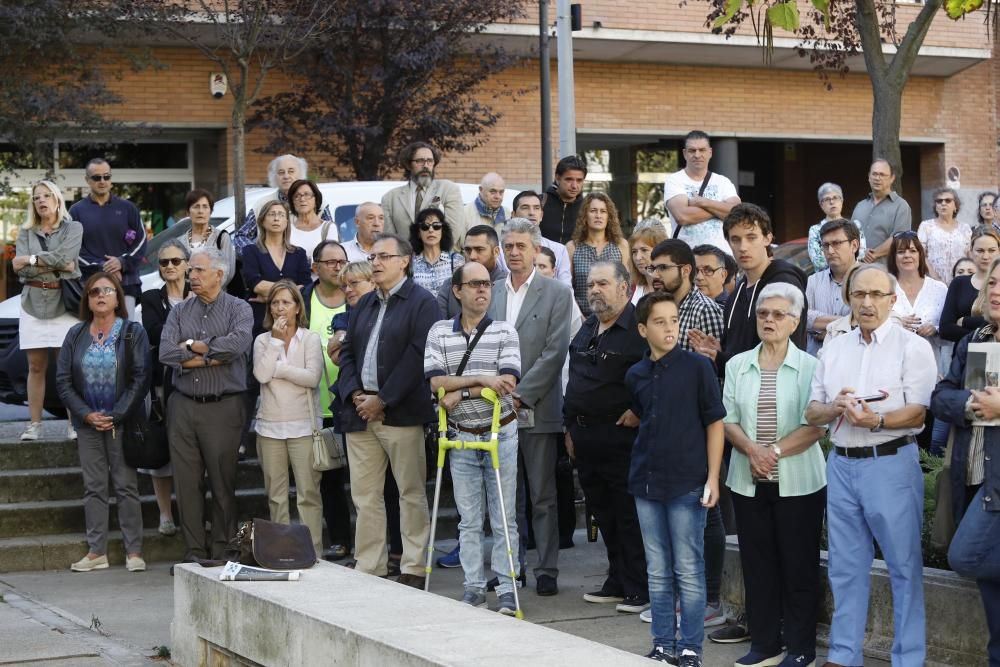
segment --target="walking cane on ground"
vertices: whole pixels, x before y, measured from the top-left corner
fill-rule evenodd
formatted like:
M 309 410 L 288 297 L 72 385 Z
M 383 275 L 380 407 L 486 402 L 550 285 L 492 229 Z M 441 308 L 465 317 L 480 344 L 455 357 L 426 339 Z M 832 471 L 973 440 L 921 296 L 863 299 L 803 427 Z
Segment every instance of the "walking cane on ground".
M 437 468 L 431 522 L 430 538 L 427 546 L 425 568 L 425 591 L 429 591 L 432 568 L 437 518 L 443 469 L 448 449 L 471 449 L 489 452 L 495 475 L 501 515 L 506 517 L 505 502 L 502 489 L 499 465 L 499 438 L 501 404 L 498 396 L 492 389 L 482 388 L 480 397 L 493 403 L 493 411 L 490 440 L 486 442 L 453 440 L 448 437 L 447 411 L 440 404 L 438 409 L 439 429 Z M 506 521 L 504 521 L 504 534 L 510 578 L 515 581 L 517 577 L 515 570 L 510 538 Z M 516 584 L 513 589 L 516 610 L 515 617 L 522 620 L 525 616 L 520 606 L 518 590 Z M 439 401 L 445 396 L 444 387 L 438 390 Z M 493 568 L 497 570 L 498 564 L 493 564 Z

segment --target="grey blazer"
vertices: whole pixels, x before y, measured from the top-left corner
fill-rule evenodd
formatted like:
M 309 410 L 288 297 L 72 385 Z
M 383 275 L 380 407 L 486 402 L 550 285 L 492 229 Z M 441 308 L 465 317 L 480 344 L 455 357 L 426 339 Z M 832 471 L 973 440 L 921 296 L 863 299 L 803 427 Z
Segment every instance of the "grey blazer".
M 17 272 L 21 284 L 31 281 L 51 282 L 66 278 L 79 278 L 81 274 L 78 261 L 82 242 L 83 228 L 80 222 L 66 219 L 52 233 L 46 240 L 47 250 L 43 250 L 38 228 L 25 226 L 20 229 L 16 241 L 16 255 L 37 255 L 37 266 L 26 266 Z M 61 289 L 47 290 L 26 285 L 22 290 L 21 307 L 29 314 L 39 319 L 51 319 L 61 316 L 66 310 L 62 297 Z M 71 261 L 75 263 L 73 270 L 68 272 L 57 270 Z M 75 317 L 79 313 L 71 312 Z
M 530 433 L 549 433 L 562 432 L 562 369 L 568 352 L 573 299 L 572 291 L 566 284 L 540 275 L 536 271 L 515 324 L 519 338 L 522 374 L 516 390 L 525 406 L 534 409 L 534 425 Z M 494 320 L 506 320 L 507 288 L 505 280 L 494 284 L 489 315 Z
M 421 210 L 428 208 L 437 208 L 443 210 L 446 221 L 451 229 L 453 239 L 457 242 L 464 234 L 464 205 L 459 187 L 453 182 L 445 179 L 434 179 L 427 189 L 422 200 Z M 396 234 L 405 239 L 409 239 L 409 227 L 414 222 L 414 218 L 410 196 L 410 183 L 393 189 L 383 196 L 381 203 L 383 209 L 385 221 L 384 229 L 386 233 Z

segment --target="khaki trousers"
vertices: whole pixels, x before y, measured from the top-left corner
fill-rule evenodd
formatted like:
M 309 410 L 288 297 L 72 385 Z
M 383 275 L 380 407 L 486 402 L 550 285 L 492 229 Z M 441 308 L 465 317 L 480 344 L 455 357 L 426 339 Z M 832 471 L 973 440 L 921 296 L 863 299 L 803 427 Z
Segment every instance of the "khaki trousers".
M 347 444 L 352 498 L 357 514 L 355 545 L 356 570 L 379 576 L 387 575 L 386 517 L 384 500 L 385 472 L 388 464 L 399 489 L 400 519 L 403 549 L 400 567 L 402 573 L 424 577 L 423 555 L 429 538 L 430 523 L 426 489 L 426 458 L 423 429 L 419 426 L 401 427 L 386 426 L 381 421 L 367 424 L 367 431 L 347 433 Z
M 268 497 L 271 522 L 290 524 L 289 505 L 289 464 L 295 479 L 297 507 L 300 520 L 309 529 L 317 559 L 323 554 L 322 537 L 322 504 L 319 488 L 321 472 L 312 469 L 312 435 L 284 440 L 257 435 L 257 449 L 263 473 L 265 487 Z

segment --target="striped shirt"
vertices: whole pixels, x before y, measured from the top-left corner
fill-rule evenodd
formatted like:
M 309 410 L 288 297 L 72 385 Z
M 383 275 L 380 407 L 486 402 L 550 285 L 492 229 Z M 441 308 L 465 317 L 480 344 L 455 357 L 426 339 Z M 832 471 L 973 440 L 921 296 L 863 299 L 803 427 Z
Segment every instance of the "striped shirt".
M 691 345 L 688 336 L 688 330 L 697 329 L 706 334 L 714 336 L 718 340 L 722 339 L 724 328 L 724 312 L 722 307 L 715 301 L 692 286 L 678 308 L 679 312 L 679 345 L 684 349 L 691 352 L 696 352 Z
M 521 368 L 518 332 L 507 321 L 493 321 L 485 316 L 471 335 L 466 335 L 461 324 L 461 315 L 452 320 L 443 320 L 436 323 L 428 333 L 424 365 L 425 377 L 429 379 L 433 377 L 455 375 L 472 339 L 481 326 L 486 328 L 469 357 L 462 376 L 487 376 L 512 375 L 519 379 Z M 479 398 L 462 399 L 450 412 L 449 419 L 461 427 L 480 428 L 491 426 L 493 409 L 489 401 Z M 501 419 L 514 412 L 513 399 L 509 394 L 501 398 Z
M 247 302 L 222 291 L 214 301 L 207 303 L 196 297 L 184 300 L 170 310 L 163 328 L 159 350 L 159 362 L 174 369 L 173 386 L 187 396 L 206 397 L 246 391 L 247 362 L 252 344 L 253 313 Z M 210 349 L 203 359 L 221 362 L 216 366 L 181 368 L 183 362 L 203 356 L 188 351 L 183 343 L 189 339 L 205 342 Z
M 770 445 L 778 440 L 777 389 L 777 370 L 765 370 L 761 368 L 760 373 L 760 387 L 757 402 L 757 444 Z M 763 481 L 776 482 L 778 478 L 778 470 L 775 471 Z

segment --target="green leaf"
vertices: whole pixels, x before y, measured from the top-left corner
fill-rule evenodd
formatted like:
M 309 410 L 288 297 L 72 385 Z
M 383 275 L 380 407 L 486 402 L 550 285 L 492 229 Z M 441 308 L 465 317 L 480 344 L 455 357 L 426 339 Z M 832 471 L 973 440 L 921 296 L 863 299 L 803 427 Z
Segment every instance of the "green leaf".
M 981 8 L 983 4 L 983 0 L 945 0 L 945 9 L 949 17 L 954 20 L 960 19 L 966 15 Z
M 713 22 L 713 28 L 716 29 L 720 28 L 731 20 L 735 16 L 742 6 L 744 0 L 726 0 L 725 5 L 725 13 Z
M 799 26 L 799 14 L 797 6 L 793 0 L 786 2 L 781 2 L 773 5 L 767 9 L 767 19 L 772 25 L 780 27 L 787 31 L 792 32 L 796 30 Z

